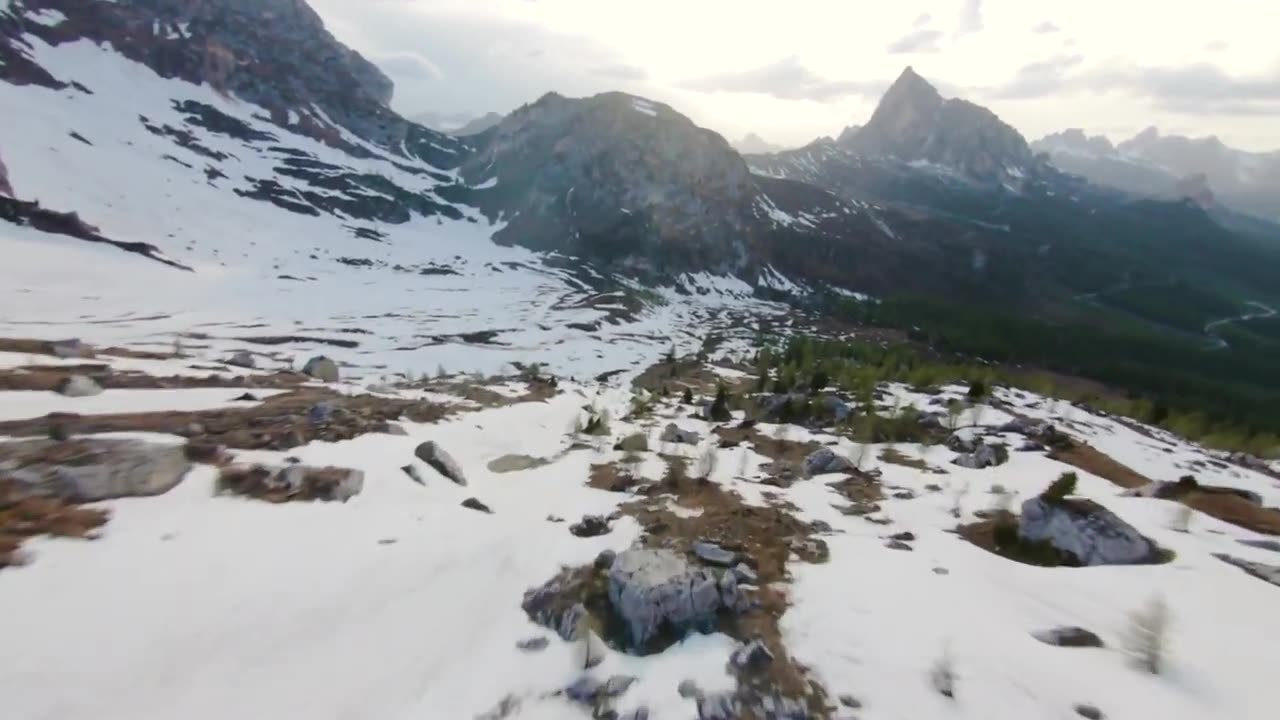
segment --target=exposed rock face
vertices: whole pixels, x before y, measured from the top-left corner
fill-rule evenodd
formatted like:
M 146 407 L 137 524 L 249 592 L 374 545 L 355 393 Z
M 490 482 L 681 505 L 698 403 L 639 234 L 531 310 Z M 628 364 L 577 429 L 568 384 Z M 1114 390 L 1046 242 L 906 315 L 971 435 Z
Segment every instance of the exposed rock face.
M 1036 159 L 1024 138 L 1015 130 L 985 108 L 960 99 L 944 99 L 934 87 L 908 67 L 886 93 L 868 123 L 858 131 L 842 138 L 844 146 L 856 153 L 871 157 L 892 157 L 907 161 L 925 161 L 949 167 L 978 180 L 991 181 L 1019 180 L 1033 172 L 1043 162 Z
M 415 456 L 430 466 L 442 475 L 459 485 L 466 486 L 467 481 L 459 464 L 445 451 L 433 441 L 424 441 L 415 450 Z
M 643 648 L 666 623 L 681 633 L 693 630 L 708 631 L 714 626 L 716 613 L 724 606 L 716 575 L 709 570 L 692 567 L 678 556 L 668 550 L 643 549 L 627 551 L 619 554 L 609 572 L 609 596 L 615 611 L 626 621 L 633 646 Z
M 1157 548 L 1134 528 L 1100 505 L 1086 501 L 1072 500 L 1052 502 L 1038 496 L 1023 503 L 1018 532 L 1023 541 L 1048 542 L 1059 551 L 1071 554 L 1082 565 L 1133 564 L 1152 562 L 1157 558 Z
M 837 454 L 829 448 L 820 448 L 806 457 L 805 462 L 805 473 L 808 478 L 823 474 L 846 472 L 853 471 L 855 467 L 851 460 Z
M 163 494 L 178 484 L 191 467 L 182 446 L 152 443 L 138 440 L 91 439 L 59 443 L 43 440 L 15 443 L 6 447 L 6 455 L 18 458 L 28 457 L 33 461 L 11 477 L 20 481 L 25 492 L 41 495 L 51 495 L 78 502 L 91 502 L 116 498 L 150 496 Z

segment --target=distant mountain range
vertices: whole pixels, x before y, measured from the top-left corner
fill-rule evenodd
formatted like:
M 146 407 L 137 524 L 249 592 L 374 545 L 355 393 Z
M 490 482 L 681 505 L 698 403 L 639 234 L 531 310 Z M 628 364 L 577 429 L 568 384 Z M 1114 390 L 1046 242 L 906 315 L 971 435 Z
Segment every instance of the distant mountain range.
M 1087 136 L 1078 128 L 1050 135 L 1032 144 L 1035 151 L 1047 153 L 1054 164 L 1062 169 L 1082 176 L 1093 182 L 1143 196 L 1162 198 L 1191 197 L 1210 207 L 1221 204 L 1238 211 L 1280 222 L 1280 152 L 1256 153 L 1231 148 L 1215 137 L 1193 139 L 1175 135 L 1162 135 L 1154 126 L 1117 145 L 1100 136 Z
M 411 116 L 409 119 L 426 127 L 458 137 L 464 137 L 478 134 L 498 124 L 504 116 L 495 112 L 490 112 L 478 117 L 456 114 L 442 114 L 426 112 Z
M 748 133 L 741 139 L 733 144 L 733 147 L 740 153 L 745 155 L 750 154 L 764 154 L 780 152 L 786 149 L 785 146 L 777 145 L 766 141 L 758 135 L 754 133 Z

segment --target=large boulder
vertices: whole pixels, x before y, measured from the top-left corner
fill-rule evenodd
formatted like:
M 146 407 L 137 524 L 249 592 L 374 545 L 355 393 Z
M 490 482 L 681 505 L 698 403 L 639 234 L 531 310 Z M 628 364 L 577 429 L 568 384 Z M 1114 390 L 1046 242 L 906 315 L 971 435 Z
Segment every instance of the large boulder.
M 98 395 L 103 392 L 103 389 L 98 383 L 88 376 L 80 375 L 72 375 L 65 380 L 59 385 L 58 390 L 62 395 L 69 397 L 86 397 Z
M 806 477 L 813 477 L 818 475 L 853 471 L 856 467 L 849 459 L 837 454 L 829 448 L 824 447 L 814 451 L 807 456 L 804 465 Z
M 334 383 L 338 382 L 340 377 L 338 367 L 333 360 L 325 356 L 315 356 L 306 363 L 303 368 L 303 373 L 327 383 Z
M 234 353 L 223 362 L 227 365 L 251 369 L 256 368 L 256 361 L 252 353 L 242 350 Z
M 676 443 L 697 445 L 700 441 L 700 435 L 693 431 L 687 430 L 683 430 L 673 423 L 669 423 L 664 429 L 660 437 L 661 442 L 668 443 Z
M 442 475 L 459 485 L 466 486 L 467 481 L 459 464 L 445 451 L 433 441 L 425 441 L 415 448 L 415 455 Z
M 609 572 L 609 596 L 614 610 L 626 623 L 632 645 L 641 649 L 666 626 L 681 634 L 694 630 L 709 631 L 715 626 L 717 612 L 725 605 L 716 574 L 708 569 L 690 566 L 683 558 L 666 549 L 633 549 L 618 554 Z
M 1095 503 L 1076 499 L 1053 501 L 1037 496 L 1023 503 L 1018 533 L 1021 540 L 1033 542 L 1046 542 L 1059 551 L 1070 554 L 1082 565 L 1138 564 L 1154 561 L 1159 553 L 1156 546 L 1130 525 L 1108 510 Z
M 55 495 L 79 502 L 88 502 L 127 497 L 150 496 L 163 494 L 178 484 L 191 466 L 182 446 L 123 439 L 74 440 L 68 444 L 57 444 L 46 441 L 34 441 L 7 448 L 18 456 L 27 456 L 35 461 L 25 467 L 26 489 L 37 494 Z

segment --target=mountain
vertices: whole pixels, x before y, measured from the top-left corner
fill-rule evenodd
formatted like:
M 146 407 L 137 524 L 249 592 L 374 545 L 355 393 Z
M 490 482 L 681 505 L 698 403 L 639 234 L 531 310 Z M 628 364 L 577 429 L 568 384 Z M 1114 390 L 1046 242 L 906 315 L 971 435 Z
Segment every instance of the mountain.
M 1043 163 L 1036 157 L 1020 134 L 987 109 L 964 100 L 943 98 L 937 90 L 908 66 L 882 98 L 872 116 L 863 127 L 844 131 L 837 143 L 859 156 L 875 158 L 895 158 L 902 161 L 930 163 L 950 168 L 974 179 L 994 182 L 1019 181 L 1039 170 Z
M 758 135 L 754 133 L 748 133 L 741 139 L 733 144 L 734 148 L 740 153 L 744 155 L 751 154 L 766 154 L 779 152 L 785 149 L 783 146 L 773 144 L 766 141 Z
M 1078 129 L 1050 135 L 1033 144 L 1035 150 L 1049 154 L 1054 164 L 1062 169 L 1085 177 L 1094 182 L 1138 195 L 1156 197 L 1182 197 L 1192 190 L 1182 187 L 1190 182 L 1197 197 L 1203 197 L 1203 189 L 1209 189 L 1217 202 L 1239 211 L 1280 220 L 1280 152 L 1252 153 L 1228 147 L 1215 137 L 1197 139 L 1163 135 L 1155 128 L 1148 128 L 1132 138 L 1114 146 L 1103 137 L 1087 137 Z
M 465 137 L 478 134 L 496 125 L 501 122 L 504 116 L 498 113 L 490 112 L 481 116 L 473 118 L 448 132 L 457 137 Z

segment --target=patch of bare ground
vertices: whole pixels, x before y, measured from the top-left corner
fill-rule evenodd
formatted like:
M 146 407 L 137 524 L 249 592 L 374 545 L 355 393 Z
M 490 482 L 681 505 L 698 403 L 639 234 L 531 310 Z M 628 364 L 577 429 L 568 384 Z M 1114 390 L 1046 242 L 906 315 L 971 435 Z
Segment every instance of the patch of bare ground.
M 287 388 L 299 385 L 311 379 L 305 375 L 289 372 L 247 376 L 213 373 L 205 377 L 187 376 L 156 376 L 134 371 L 121 371 L 104 364 L 84 363 L 76 365 L 46 366 L 37 365 L 0 369 L 0 390 L 55 391 L 72 375 L 88 376 L 105 389 L 163 389 L 228 387 L 263 388 Z
M 709 398 L 715 394 L 720 384 L 724 384 L 731 395 L 740 396 L 754 390 L 755 381 L 754 377 L 724 378 L 699 360 L 684 358 L 671 362 L 664 360 L 646 369 L 631 382 L 634 389 L 641 389 L 656 394 L 673 394 L 678 396 L 688 388 L 695 397 L 703 396 Z M 751 368 L 730 367 L 748 373 L 752 372 Z
M 929 465 L 922 459 L 907 456 L 894 448 L 886 448 L 880 452 L 879 459 L 883 462 L 898 465 L 934 474 L 949 474 L 947 470 Z
M 829 718 L 831 710 L 825 689 L 809 677 L 808 669 L 788 654 L 778 623 L 790 604 L 784 587 L 788 580 L 787 563 L 793 554 L 803 562 L 825 562 L 829 556 L 826 543 L 816 536 L 815 528 L 792 515 L 793 507 L 783 504 L 761 507 L 744 504 L 740 496 L 708 480 L 689 477 L 684 458 L 663 455 L 669 469 L 650 497 L 639 498 L 620 507 L 622 512 L 635 518 L 646 531 L 639 542 L 643 547 L 666 548 L 692 556 L 692 544 L 705 540 L 745 556 L 759 578 L 758 589 L 752 593 L 753 607 L 741 614 L 721 618 L 720 631 L 743 642 L 761 639 L 776 659 L 763 666 L 737 670 L 738 694 L 744 698 L 779 695 L 805 702 L 813 718 Z M 668 505 L 673 500 L 679 507 L 700 513 L 677 513 Z
M 371 395 L 343 396 L 323 387 L 301 387 L 294 390 L 264 398 L 260 404 L 247 408 L 227 408 L 192 412 L 176 411 L 90 415 L 55 413 L 39 418 L 0 422 L 0 435 L 23 437 L 37 436 L 64 437 L 68 435 L 113 432 L 142 432 L 175 433 L 187 436 L 193 448 L 288 449 L 315 440 L 333 442 L 350 439 L 369 432 L 388 432 L 389 422 L 403 417 L 415 422 L 435 422 L 452 412 L 445 406 L 425 401 L 385 398 Z
M 1194 509 L 1218 519 L 1242 528 L 1265 534 L 1280 535 L 1280 510 L 1261 506 L 1229 490 L 1206 486 L 1193 486 L 1180 491 L 1172 498 Z M 1146 477 L 1090 446 L 1078 442 L 1068 450 L 1055 450 L 1049 454 L 1050 458 L 1075 466 L 1097 476 L 1102 477 L 1125 489 L 1141 488 L 1151 483 L 1151 479 Z
M 765 456 L 776 462 L 802 465 L 806 457 L 823 446 L 817 442 L 809 441 L 804 443 L 773 437 L 761 432 L 754 426 L 745 427 L 739 426 L 721 426 L 714 429 L 715 434 L 721 438 L 722 444 L 731 445 L 750 444 L 754 452 Z
M 14 338 L 0 338 L 0 351 L 7 352 L 54 356 L 60 356 L 54 347 L 64 343 L 36 339 Z M 77 356 L 85 358 L 92 358 L 102 355 L 140 359 L 152 359 L 161 360 L 174 358 L 172 354 L 149 351 L 143 351 L 120 347 L 97 348 L 86 344 L 76 344 L 79 346 Z
M 844 479 L 827 484 L 849 500 L 849 505 L 839 508 L 844 515 L 857 516 L 865 516 L 879 512 L 881 508 L 878 503 L 884 499 L 883 489 L 878 478 L 861 472 L 856 472 Z
M 531 376 L 526 374 L 515 378 L 507 378 L 495 377 L 482 380 L 458 379 L 428 381 L 424 383 L 407 385 L 406 387 L 422 389 L 456 396 L 461 399 L 470 401 L 484 408 L 492 408 L 505 407 L 526 402 L 544 402 L 555 397 L 559 391 L 559 383 L 552 377 Z M 497 392 L 484 385 L 504 382 L 514 380 L 526 383 L 527 389 L 523 394 L 513 396 Z
M 629 472 L 612 463 L 594 464 L 590 466 L 588 486 L 597 489 L 612 492 L 628 492 L 644 483 L 643 481 L 635 477 Z
M 13 481 L 0 477 L 0 568 L 22 563 L 20 547 L 26 539 L 43 535 L 73 538 L 92 538 L 94 530 L 106 524 L 110 516 L 104 510 L 82 507 L 57 497 L 39 496 L 21 492 Z
M 363 482 L 363 473 L 346 468 L 290 466 L 281 470 L 258 465 L 238 465 L 221 468 L 216 483 L 216 492 L 237 494 L 273 503 L 297 501 L 337 500 L 344 501 L 361 490 Z

